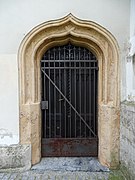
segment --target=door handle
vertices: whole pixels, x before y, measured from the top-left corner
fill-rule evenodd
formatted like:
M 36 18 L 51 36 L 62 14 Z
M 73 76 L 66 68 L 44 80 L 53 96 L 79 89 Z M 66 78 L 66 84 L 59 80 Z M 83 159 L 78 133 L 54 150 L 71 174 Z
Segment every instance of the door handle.
M 59 98 L 59 102 L 64 100 L 64 98 L 60 99 Z

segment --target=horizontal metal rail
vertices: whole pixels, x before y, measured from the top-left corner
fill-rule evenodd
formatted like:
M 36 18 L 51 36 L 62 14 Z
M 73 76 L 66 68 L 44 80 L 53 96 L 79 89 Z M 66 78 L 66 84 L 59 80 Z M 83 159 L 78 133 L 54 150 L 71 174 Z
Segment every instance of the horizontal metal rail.
M 86 68 L 82 67 L 63 67 L 65 66 L 61 67 L 55 67 L 57 66 L 53 67 L 44 67 L 40 68 L 43 70 L 50 69 L 83 69 L 81 70 L 86 69 L 93 69 L 98 70 L 98 67 L 84 67 Z
M 68 62 L 83 62 L 84 63 L 89 62 L 87 63 L 97 62 L 97 60 L 90 60 L 92 59 L 88 60 L 61 60 L 63 59 L 59 60 L 60 59 L 56 60 L 58 59 L 52 60 L 48 60 L 50 59 L 46 60 L 41 60 L 41 62 L 59 62 L 63 63 Z

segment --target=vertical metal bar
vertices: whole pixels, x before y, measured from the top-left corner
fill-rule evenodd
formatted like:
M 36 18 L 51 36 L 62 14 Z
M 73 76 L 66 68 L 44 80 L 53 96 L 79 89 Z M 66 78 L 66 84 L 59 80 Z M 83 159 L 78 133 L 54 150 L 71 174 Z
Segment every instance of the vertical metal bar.
M 96 114 L 95 110 L 96 100 L 95 94 L 96 96 L 95 90 L 96 92 L 95 85 L 95 80 L 96 82 L 95 75 L 95 69 L 93 69 L 94 73 L 93 82 L 94 80 L 93 90 L 94 88 L 93 92 L 93 96 L 94 100 L 93 104 L 94 102 L 93 109 L 93 130 L 95 134 L 95 120 L 96 122 L 95 117 L 95 112 Z M 95 61 L 94 63 L 94 68 L 95 66 Z
M 44 100 L 46 100 L 46 87 L 47 89 L 46 83 L 46 79 L 45 74 L 44 76 L 42 72 L 43 83 L 44 83 L 42 86 L 42 87 L 44 91 L 42 92 L 44 92 L 43 99 Z M 44 127 L 43 136 L 45 139 L 46 135 L 46 110 L 44 110 Z M 45 67 L 45 61 L 44 63 L 44 69 Z
M 60 116 L 59 119 L 60 123 L 59 132 L 60 137 L 61 137 L 61 133 L 62 129 L 61 124 L 62 123 L 61 120 L 61 102 L 62 104 L 61 99 L 61 95 L 59 92 L 59 112 Z M 61 71 L 59 68 L 59 86 L 60 92 L 61 90 Z M 59 61 L 60 59 L 60 46 L 58 49 L 58 55 Z M 59 62 L 59 66 L 60 68 L 60 61 Z
M 91 90 L 91 82 L 92 84 L 91 79 L 91 69 L 89 69 L 89 126 L 91 127 L 92 116 L 91 109 L 91 100 L 92 102 L 91 95 L 92 97 Z M 91 60 L 90 53 L 89 51 L 89 56 L 88 57 L 89 61 Z M 90 130 L 89 131 L 89 136 L 91 137 L 92 134 Z M 91 66 L 91 62 L 89 62 L 89 66 L 90 68 Z
M 65 110 L 64 114 L 65 118 L 64 116 L 65 126 L 65 139 L 67 136 L 67 130 L 66 125 L 67 119 L 66 115 L 67 117 L 66 110 L 66 101 L 64 101 L 64 112 Z M 66 97 L 66 86 L 67 82 L 66 79 L 67 81 L 66 74 L 66 69 L 64 69 L 64 83 L 63 81 L 64 85 L 64 94 Z M 64 59 L 65 57 L 65 46 L 64 48 Z M 64 62 L 64 67 L 66 67 L 66 62 Z
M 96 125 L 95 131 L 96 136 L 97 135 L 98 129 L 98 124 L 97 120 L 98 114 L 98 71 L 96 71 L 96 113 L 95 111 L 96 115 L 96 120 L 95 127 Z M 98 62 L 96 62 L 96 67 L 98 67 Z
M 82 81 L 81 76 L 81 62 L 79 62 L 79 102 L 80 114 L 81 116 L 81 87 L 82 89 L 81 84 L 81 79 Z M 82 135 L 82 131 L 81 128 L 82 130 L 81 123 L 81 118 L 80 121 L 80 139 Z M 80 59 L 80 53 L 81 49 L 79 46 L 78 50 L 79 48 L 79 61 Z
M 76 68 L 74 71 L 74 87 L 75 85 L 74 92 L 74 96 L 75 100 L 74 98 L 75 103 L 74 106 L 76 110 Z M 75 138 L 77 135 L 76 127 L 77 128 L 76 125 L 76 112 L 74 112 L 75 114 L 74 118 L 75 116 L 74 120 L 75 122 L 74 126 L 76 126 L 74 127 L 75 129 L 74 133 L 75 131 Z M 74 61 L 76 56 L 75 55 L 75 50 L 76 48 L 74 46 Z M 74 67 L 76 67 L 76 62 L 74 62 Z
M 50 81 L 49 82 L 49 92 L 48 90 L 49 96 L 49 133 L 48 137 L 51 138 L 51 94 Z M 49 62 L 50 58 L 50 49 L 48 52 L 48 62 L 49 70 L 48 68 L 49 74 L 49 78 L 50 76 L 50 60 Z
M 57 107 L 56 100 L 56 88 L 54 88 L 54 137 L 56 137 L 57 130 L 56 119 L 56 105 Z M 55 67 L 56 66 L 55 62 L 56 64 L 55 59 L 55 49 L 53 49 L 54 65 L 54 84 L 56 84 L 56 70 Z
M 70 60 L 69 65 L 69 100 L 72 105 L 71 96 L 71 67 L 70 69 L 71 65 L 71 46 L 69 43 L 69 62 Z M 72 133 L 71 129 L 72 131 L 71 127 L 72 129 L 71 124 L 71 105 L 69 108 L 69 135 L 71 139 L 71 131 Z
M 86 122 L 86 97 L 87 99 L 86 94 L 86 67 L 85 69 L 86 65 L 86 62 L 85 62 L 84 63 L 84 119 Z M 84 131 L 85 133 L 84 134 L 86 138 L 86 125 L 84 125 L 85 127 L 84 126 Z M 84 48 L 84 60 L 85 61 L 85 50 L 86 51 Z
M 88 68 L 87 70 L 86 68 L 86 121 L 88 125 L 89 123 L 89 97 L 88 99 L 89 95 L 89 78 L 88 80 L 89 76 L 88 78 L 89 72 Z M 89 137 L 89 130 L 86 125 L 86 137 Z M 86 66 L 88 66 L 88 63 L 86 63 Z

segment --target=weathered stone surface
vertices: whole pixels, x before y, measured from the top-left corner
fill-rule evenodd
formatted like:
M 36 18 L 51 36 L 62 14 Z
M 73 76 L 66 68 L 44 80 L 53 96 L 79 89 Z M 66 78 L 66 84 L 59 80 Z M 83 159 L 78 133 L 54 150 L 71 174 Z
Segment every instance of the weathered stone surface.
M 119 163 L 119 151 L 120 147 L 119 146 L 120 128 L 120 121 L 119 123 L 120 117 L 120 112 L 118 108 L 110 107 L 103 105 L 101 106 L 99 106 L 99 115 L 100 113 L 99 120 L 99 126 L 98 126 L 100 134 L 99 137 L 99 159 L 102 164 L 109 167 L 113 169 L 114 168 L 118 167 Z
M 41 116 L 40 101 L 39 103 L 35 103 L 30 105 L 28 104 L 24 104 L 26 105 L 21 106 L 20 126 L 20 131 L 21 139 L 20 137 L 21 144 L 31 144 L 32 154 L 32 164 L 35 164 L 39 162 L 41 158 Z
M 7 180 L 5 179 L 12 180 L 114 180 L 112 179 L 121 180 L 126 180 L 129 178 L 124 177 L 121 171 L 119 170 L 112 171 L 108 171 L 108 168 L 102 166 L 96 159 L 97 158 L 66 158 L 62 157 L 64 158 L 45 158 L 38 164 L 33 166 L 30 170 L 22 172 L 18 171 L 19 172 L 15 172 L 9 171 L 11 172 L 0 173 L 0 179 L 3 180 Z M 95 170 L 100 171 L 98 172 L 91 172 L 92 168 L 94 171 L 94 168 L 96 168 Z M 79 166 L 80 170 L 77 170 Z M 91 163 L 88 165 L 89 161 Z
M 120 156 L 121 164 L 125 166 L 132 175 L 135 175 L 135 141 L 135 105 L 134 103 L 126 102 L 126 101 L 121 104 L 121 125 L 120 123 L 121 128 L 120 133 L 121 131 L 120 138 Z
M 110 169 L 106 167 L 101 165 L 98 160 L 97 158 L 93 157 L 59 157 L 61 158 L 57 157 L 59 158 L 42 158 L 41 162 L 38 164 L 33 166 L 32 169 L 33 170 L 40 170 L 42 172 L 49 170 L 50 171 L 76 171 L 93 172 L 108 172 L 109 170 Z
M 20 170 L 25 170 L 30 168 L 31 166 L 31 149 L 29 145 L 13 145 L 15 146 L 1 147 L 0 148 L 0 172 L 2 171 L 6 171 L 12 169 L 16 170 L 17 172 L 18 168 Z
M 30 171 L 32 170 L 25 172 L 18 172 L 17 174 L 11 173 L 5 173 L 1 180 L 35 180 L 114 180 L 112 179 L 119 180 L 127 180 L 122 174 L 121 172 L 74 172 L 68 171 L 70 172 L 53 171 L 46 171 L 42 172 L 38 171 Z M 12 178 L 13 176 L 14 178 L 14 179 Z

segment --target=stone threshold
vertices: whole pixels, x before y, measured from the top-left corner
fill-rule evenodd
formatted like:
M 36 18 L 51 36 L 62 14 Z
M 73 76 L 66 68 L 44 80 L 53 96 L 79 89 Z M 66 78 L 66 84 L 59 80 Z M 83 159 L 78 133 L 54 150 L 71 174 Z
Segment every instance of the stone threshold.
M 37 164 L 32 167 L 31 170 L 46 171 L 70 171 L 74 172 L 78 171 L 89 172 L 109 172 L 109 168 L 106 167 L 101 165 L 97 158 L 93 157 L 50 157 L 52 158 L 47 157 L 46 158 L 42 158 L 40 163 Z
M 1 173 L 0 174 L 0 180 L 6 180 L 4 179 L 13 180 L 20 180 L 18 179 L 27 180 L 114 180 L 112 179 L 119 180 L 127 180 L 127 178 L 125 178 L 120 170 L 111 171 L 106 167 L 102 166 L 99 162 L 97 158 L 89 157 L 71 157 L 73 158 L 67 157 L 61 157 L 59 158 L 42 158 L 40 162 L 32 167 L 30 170 L 24 171 L 19 171 L 13 172 L 9 170 L 7 172 Z

